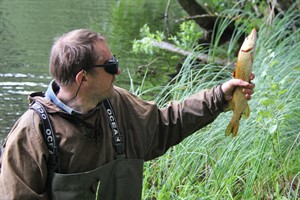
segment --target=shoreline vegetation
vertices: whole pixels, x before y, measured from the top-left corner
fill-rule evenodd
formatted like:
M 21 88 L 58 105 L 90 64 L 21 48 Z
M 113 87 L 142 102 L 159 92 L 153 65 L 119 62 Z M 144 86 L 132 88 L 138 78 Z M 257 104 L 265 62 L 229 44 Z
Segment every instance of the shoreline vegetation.
M 272 25 L 262 24 L 258 27 L 258 38 L 254 62 L 254 72 L 256 76 L 254 83 L 256 84 L 255 93 L 249 103 L 251 112 L 250 118 L 241 120 L 239 135 L 235 138 L 225 136 L 225 130 L 232 113 L 228 112 L 221 114 L 213 123 L 189 137 L 182 143 L 172 148 L 161 158 L 146 163 L 144 168 L 143 199 L 296 199 L 300 199 L 300 106 L 300 29 L 293 29 L 294 23 L 300 23 L 300 13 L 290 11 L 283 16 L 279 15 L 275 17 Z M 232 66 L 225 66 L 221 67 L 213 63 L 203 64 L 200 68 L 197 59 L 197 50 L 186 57 L 178 74 L 164 87 L 156 87 L 149 89 L 142 85 L 136 88 L 132 85 L 131 90 L 137 94 L 145 96 L 157 93 L 156 102 L 163 107 L 170 99 L 181 100 L 199 90 L 211 87 L 231 78 Z M 215 48 L 209 51 L 210 55 L 214 55 Z M 234 37 L 230 42 L 236 41 Z M 229 43 L 229 47 L 235 45 Z M 246 28 L 241 26 L 240 29 Z
M 163 156 L 155 160 L 145 163 L 144 170 L 143 193 L 142 199 L 259 199 L 289 199 L 298 200 L 300 196 L 300 92 L 300 29 L 293 29 L 293 25 L 300 22 L 300 14 L 291 10 L 284 15 L 279 15 L 274 18 L 272 24 L 263 23 L 258 25 L 258 38 L 254 62 L 254 72 L 256 76 L 254 83 L 256 84 L 255 93 L 249 102 L 251 113 L 249 119 L 241 119 L 239 134 L 236 138 L 225 136 L 225 129 L 232 116 L 231 112 L 222 113 L 213 123 L 184 140 L 181 144 L 173 147 Z M 180 69 L 175 77 L 164 86 L 147 86 L 147 72 L 140 86 L 133 85 L 133 79 L 129 90 L 136 94 L 156 101 L 159 106 L 165 106 L 170 99 L 182 101 L 186 97 L 198 91 L 221 83 L 230 78 L 233 69 L 231 65 L 219 65 L 213 62 L 202 64 L 197 59 L 197 55 L 209 54 L 210 58 L 217 57 L 225 52 L 226 60 L 234 60 L 234 52 L 238 37 L 250 27 L 243 25 L 236 29 L 236 33 L 229 42 L 226 50 L 218 48 L 217 41 L 207 50 L 195 47 L 193 53 L 188 55 L 184 60 Z M 216 29 L 216 34 L 226 27 L 226 19 Z M 255 19 L 248 18 L 245 23 L 250 22 Z

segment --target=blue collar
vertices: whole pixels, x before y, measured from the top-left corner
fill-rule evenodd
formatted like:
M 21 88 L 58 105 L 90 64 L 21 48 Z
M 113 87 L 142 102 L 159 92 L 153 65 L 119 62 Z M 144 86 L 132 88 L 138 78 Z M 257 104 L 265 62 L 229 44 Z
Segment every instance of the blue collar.
M 59 90 L 60 89 L 56 82 L 53 80 L 52 80 L 49 85 L 47 90 L 45 94 L 46 98 L 50 99 L 53 103 L 63 110 L 69 114 L 70 114 L 81 113 L 71 108 L 62 102 L 57 98 L 56 94 Z

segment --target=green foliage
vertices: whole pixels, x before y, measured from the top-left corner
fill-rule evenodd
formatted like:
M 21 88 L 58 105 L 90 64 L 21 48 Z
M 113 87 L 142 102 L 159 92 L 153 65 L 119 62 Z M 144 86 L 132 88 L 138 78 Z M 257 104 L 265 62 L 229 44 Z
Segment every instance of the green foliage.
M 209 1 L 203 0 L 199 0 L 200 4 L 205 6 L 208 11 L 212 13 L 222 13 L 225 9 L 232 8 L 233 8 L 246 11 L 249 12 L 256 12 L 256 15 L 263 15 L 267 7 L 267 1 L 255 0 L 248 1 L 246 0 L 239 0 L 241 1 L 233 0 L 229 0 L 223 1 L 225 0 L 213 0 Z
M 181 49 L 190 50 L 194 49 L 197 44 L 197 40 L 201 37 L 202 33 L 200 30 L 193 21 L 187 21 L 180 24 L 180 31 L 178 32 L 174 35 L 169 37 L 168 40 L 170 40 L 174 44 Z M 133 52 L 138 53 L 144 53 L 152 55 L 156 53 L 163 51 L 158 48 L 153 46 L 153 42 L 156 41 L 160 42 L 166 39 L 167 39 L 164 33 L 160 31 L 156 31 L 155 33 L 151 33 L 149 27 L 146 23 L 140 30 L 140 35 L 142 39 L 138 40 L 135 39 L 133 42 Z
M 136 40 L 136 38 L 133 42 L 133 52 L 135 53 L 139 53 L 141 52 L 147 54 L 151 54 L 151 55 L 158 51 L 158 49 L 153 46 L 153 41 L 163 41 L 165 38 L 164 33 L 157 30 L 155 34 L 150 32 L 150 29 L 148 25 L 146 23 L 140 30 L 140 34 L 142 38 L 141 40 Z
M 195 48 L 198 44 L 197 42 L 201 36 L 202 36 L 203 32 L 199 30 L 199 29 L 194 21 L 187 21 L 180 24 L 180 31 L 176 33 L 176 35 L 170 37 L 169 40 L 171 41 L 177 46 L 182 49 L 187 50 L 191 50 Z
M 283 16 L 277 16 L 272 26 L 265 24 L 259 26 L 259 34 L 254 63 L 255 82 L 256 86 L 253 98 L 249 103 L 251 111 L 250 118 L 246 120 L 241 120 L 239 135 L 235 138 L 225 136 L 225 129 L 232 115 L 231 111 L 220 115 L 213 123 L 189 137 L 185 141 L 169 150 L 162 158 L 146 163 L 144 177 L 144 183 L 143 199 L 296 199 L 300 198 L 300 93 L 300 59 L 299 55 L 300 49 L 300 29 L 293 29 L 293 24 L 300 19 L 300 15 L 295 12 L 290 12 Z M 195 56 L 187 57 L 179 74 L 168 84 L 163 88 L 159 88 L 160 93 L 156 100 L 160 106 L 164 106 L 170 99 L 182 100 L 197 91 L 223 82 L 230 77 L 231 66 L 220 67 L 212 64 L 207 64 L 200 68 L 196 68 L 191 64 L 196 63 Z
M 197 45 L 197 40 L 201 37 L 202 33 L 193 21 L 187 21 L 180 24 L 180 31 L 173 35 L 168 38 L 166 37 L 164 32 L 157 31 L 154 33 L 151 32 L 149 27 L 146 23 L 140 30 L 140 36 L 142 39 L 137 40 L 136 38 L 133 42 L 133 52 L 147 54 L 147 59 L 149 60 L 149 64 L 139 66 L 138 73 L 143 77 L 139 84 L 141 86 L 135 86 L 130 73 L 129 74 L 131 85 L 131 91 L 137 94 L 144 95 L 148 92 L 153 92 L 157 90 L 152 87 L 156 84 L 165 85 L 176 71 L 177 69 L 173 67 L 178 63 L 179 56 L 166 52 L 155 46 L 153 42 L 160 42 L 168 40 L 174 44 L 175 48 L 192 51 L 193 49 L 198 51 L 202 49 Z M 146 95 L 146 97 L 153 97 L 153 93 L 152 95 Z

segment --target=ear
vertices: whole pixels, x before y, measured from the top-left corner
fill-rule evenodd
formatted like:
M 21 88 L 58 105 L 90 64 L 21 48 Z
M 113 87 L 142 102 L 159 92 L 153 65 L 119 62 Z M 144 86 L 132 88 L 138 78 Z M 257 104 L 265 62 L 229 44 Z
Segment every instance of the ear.
M 80 70 L 82 71 L 78 72 L 75 78 L 76 83 L 79 85 L 81 85 L 83 81 L 86 81 L 86 71 L 84 70 Z

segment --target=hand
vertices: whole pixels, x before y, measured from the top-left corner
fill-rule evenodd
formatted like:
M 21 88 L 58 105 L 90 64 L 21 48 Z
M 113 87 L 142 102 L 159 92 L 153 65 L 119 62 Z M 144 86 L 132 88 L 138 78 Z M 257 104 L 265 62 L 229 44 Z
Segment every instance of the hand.
M 255 84 L 254 84 L 250 82 L 244 81 L 240 79 L 232 79 L 222 84 L 221 88 L 224 94 L 224 97 L 226 101 L 228 101 L 232 99 L 234 89 L 238 86 L 243 87 L 243 90 L 242 90 L 245 95 L 246 99 L 249 100 L 251 99 L 251 96 L 254 92 Z M 252 72 L 250 75 L 250 81 L 254 79 L 255 77 L 255 76 Z

